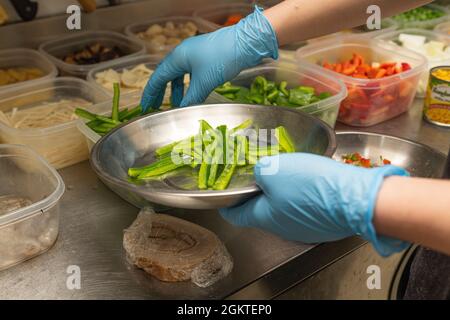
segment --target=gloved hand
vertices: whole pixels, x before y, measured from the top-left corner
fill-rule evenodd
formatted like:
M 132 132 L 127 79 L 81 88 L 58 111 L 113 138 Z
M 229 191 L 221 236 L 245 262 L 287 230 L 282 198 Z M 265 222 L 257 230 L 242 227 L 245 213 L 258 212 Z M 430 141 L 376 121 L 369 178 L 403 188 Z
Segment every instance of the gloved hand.
M 262 158 L 256 165 L 254 171 L 256 181 L 263 193 L 251 199 L 239 206 L 219 210 L 223 217 L 231 223 L 240 226 L 257 227 L 276 234 L 287 239 L 309 243 L 333 241 L 357 234 L 370 241 L 381 255 L 386 256 L 404 249 L 409 245 L 405 242 L 377 235 L 372 222 L 377 195 L 384 178 L 391 175 L 409 175 L 404 169 L 390 165 L 371 169 L 363 168 L 341 163 L 325 157 L 303 153 L 291 153 L 278 156 Z M 279 166 L 277 172 L 273 174 L 267 168 L 275 168 Z
M 202 103 L 215 88 L 238 75 L 241 70 L 259 64 L 263 58 L 271 57 L 274 59 L 278 59 L 278 45 L 275 33 L 269 21 L 265 17 L 257 6 L 254 12 L 233 26 L 220 29 L 214 32 L 186 39 L 169 54 L 161 63 L 152 75 L 144 90 L 141 102 L 144 112 L 150 107 L 158 108 L 162 102 L 167 83 L 172 80 L 172 104 L 176 107 Z M 186 73 L 191 74 L 190 85 L 185 97 L 183 99 L 183 78 Z

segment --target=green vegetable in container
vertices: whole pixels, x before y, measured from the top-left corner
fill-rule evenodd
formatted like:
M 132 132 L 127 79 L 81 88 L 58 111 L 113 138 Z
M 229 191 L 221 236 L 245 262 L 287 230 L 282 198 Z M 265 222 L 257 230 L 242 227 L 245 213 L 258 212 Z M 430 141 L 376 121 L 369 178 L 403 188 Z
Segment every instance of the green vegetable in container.
M 275 155 L 281 152 L 295 152 L 295 146 L 285 127 L 279 126 L 275 130 L 276 143 L 266 146 L 266 141 L 252 141 L 255 146 L 251 146 L 249 139 L 246 135 L 242 135 L 242 131 L 251 127 L 252 121 L 248 120 L 231 129 L 224 125 L 213 128 L 206 120 L 199 120 L 199 134 L 161 147 L 155 151 L 156 161 L 148 166 L 129 168 L 128 175 L 133 179 L 138 180 L 165 178 L 169 172 L 178 170 L 183 167 L 192 169 L 197 175 L 197 187 L 201 190 L 211 189 L 216 190 L 223 190 L 228 187 L 238 167 L 245 167 L 254 165 L 258 159 L 264 156 Z M 181 156 L 184 161 L 174 161 L 173 155 Z M 260 79 L 259 87 L 267 86 Z M 197 158 L 200 153 L 202 158 Z M 255 136 L 259 137 L 259 133 Z
M 316 93 L 314 87 L 304 86 L 300 86 L 288 89 L 288 84 L 286 81 L 282 81 L 278 84 L 272 81 L 268 81 L 264 76 L 256 76 L 250 86 L 250 88 L 234 85 L 230 82 L 226 82 L 221 86 L 215 89 L 215 92 L 232 101 L 242 103 L 247 103 L 263 105 L 271 105 L 293 107 L 299 107 L 308 105 L 328 98 L 333 95 L 328 92 Z
M 77 108 L 74 113 L 81 118 L 89 120 L 86 124 L 90 129 L 94 131 L 100 135 L 104 135 L 119 125 L 123 123 L 141 115 L 142 113 L 142 109 L 140 105 L 137 106 L 131 109 L 126 108 L 119 111 L 120 93 L 120 87 L 118 83 L 113 84 L 114 94 L 113 98 L 111 115 L 110 117 L 102 115 L 95 114 L 82 108 Z M 157 110 L 150 109 L 149 113 Z

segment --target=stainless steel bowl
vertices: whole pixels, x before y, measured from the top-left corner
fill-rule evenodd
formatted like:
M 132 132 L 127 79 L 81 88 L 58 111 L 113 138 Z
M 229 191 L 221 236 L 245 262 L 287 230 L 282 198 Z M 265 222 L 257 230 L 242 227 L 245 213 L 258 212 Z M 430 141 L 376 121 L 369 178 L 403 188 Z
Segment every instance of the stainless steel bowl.
M 91 165 L 96 173 L 103 182 L 124 199 L 140 207 L 154 203 L 172 207 L 192 209 L 213 209 L 235 205 L 258 193 L 259 190 L 252 177 L 235 189 L 231 183 L 229 189 L 222 191 L 210 191 L 190 190 L 179 186 L 177 182 L 169 179 L 160 181 L 153 181 L 141 186 L 128 182 L 127 171 L 129 167 L 144 165 L 152 162 L 154 158 L 154 150 L 161 146 L 184 138 L 197 133 L 200 119 L 204 119 L 215 126 L 225 124 L 230 127 L 235 126 L 248 119 L 252 119 L 256 128 L 273 129 L 280 125 L 285 126 L 295 142 L 297 150 L 331 157 L 335 150 L 336 144 L 334 131 L 323 122 L 311 116 L 292 109 L 275 107 L 237 104 L 221 104 L 219 105 L 204 105 L 172 110 L 141 117 L 116 129 L 98 141 L 91 151 Z
M 393 164 L 408 170 L 411 176 L 433 178 L 442 178 L 446 161 L 445 155 L 429 147 L 419 143 L 397 137 L 374 133 L 356 132 L 337 132 L 336 137 L 338 146 L 333 157 L 335 160 L 342 161 L 342 155 L 358 152 L 365 157 L 370 159 L 376 162 L 380 156 L 390 160 Z

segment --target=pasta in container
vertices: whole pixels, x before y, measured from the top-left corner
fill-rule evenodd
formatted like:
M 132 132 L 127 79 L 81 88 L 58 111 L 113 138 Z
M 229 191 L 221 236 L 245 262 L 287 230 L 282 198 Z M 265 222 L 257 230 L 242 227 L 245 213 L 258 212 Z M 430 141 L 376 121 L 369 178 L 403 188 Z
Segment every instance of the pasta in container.
M 63 168 L 82 161 L 88 159 L 88 150 L 85 139 L 76 127 L 77 116 L 73 112 L 78 107 L 89 109 L 99 102 L 109 100 L 108 95 L 85 81 L 74 78 L 57 78 L 26 86 L 13 90 L 6 91 L 0 95 L 0 141 L 3 143 L 28 145 L 40 154 L 55 168 Z

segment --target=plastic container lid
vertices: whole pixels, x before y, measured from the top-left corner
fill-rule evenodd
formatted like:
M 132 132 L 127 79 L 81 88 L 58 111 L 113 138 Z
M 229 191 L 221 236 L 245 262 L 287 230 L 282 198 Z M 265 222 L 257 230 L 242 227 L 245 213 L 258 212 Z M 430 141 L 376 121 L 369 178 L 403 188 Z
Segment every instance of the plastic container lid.
M 255 7 L 254 4 L 246 3 L 225 3 L 221 4 L 217 4 L 208 6 L 197 10 L 193 12 L 193 17 L 203 20 L 207 24 L 208 24 L 215 30 L 224 27 L 224 24 L 230 15 L 238 14 L 244 17 L 248 15 L 253 12 Z
M 423 36 L 426 38 L 426 42 L 431 41 L 439 41 L 445 43 L 448 47 L 450 44 L 450 36 L 429 30 L 413 28 L 408 28 L 382 34 L 375 38 L 383 41 L 387 41 L 398 42 L 399 36 L 402 34 L 407 34 Z M 428 70 L 434 67 L 441 65 L 450 65 L 450 57 L 446 59 L 431 59 L 425 56 L 428 62 L 428 69 L 425 70 L 421 79 L 416 96 L 422 98 L 425 96 L 428 79 L 429 75 Z M 413 49 L 407 48 L 406 49 L 414 51 Z M 420 52 L 417 53 L 421 54 Z
M 0 50 L 0 69 L 14 67 L 34 67 L 39 69 L 44 72 L 44 76 L 36 79 L 24 81 L 12 84 L 0 86 L 0 92 L 26 84 L 34 83 L 48 79 L 56 77 L 58 73 L 57 69 L 49 59 L 45 56 L 35 50 L 24 48 L 15 48 L 9 49 Z
M 428 29 L 432 29 L 437 25 L 449 19 L 449 10 L 445 7 L 433 4 L 428 4 L 423 7 L 427 7 L 431 9 L 439 10 L 445 13 L 442 17 L 434 19 L 422 21 L 420 21 L 402 22 L 395 19 L 395 16 L 393 19 L 399 24 L 399 28 L 411 28 Z
M 71 53 L 82 49 L 86 46 L 93 44 L 97 42 L 107 46 L 118 46 L 125 54 L 124 56 L 113 60 L 116 61 L 127 57 L 141 55 L 145 53 L 145 48 L 142 43 L 129 38 L 117 32 L 105 31 L 88 31 L 86 32 L 82 32 L 72 35 L 66 35 L 57 39 L 52 40 L 45 42 L 39 46 L 39 51 L 47 55 L 52 62 L 60 69 L 63 74 L 76 76 L 85 78 L 88 72 L 95 67 L 112 62 L 110 61 L 86 65 L 79 65 L 66 63 L 62 59 L 64 56 Z
M 164 24 L 171 21 L 176 24 L 190 22 L 196 24 L 200 33 L 207 33 L 215 30 L 210 24 L 205 22 L 200 19 L 194 17 L 184 16 L 170 16 L 166 17 L 163 17 L 151 19 L 147 21 L 143 22 L 135 23 L 127 26 L 124 31 L 126 35 L 140 42 L 146 46 L 148 53 L 153 54 L 158 54 L 163 56 L 172 50 L 176 45 L 167 45 L 159 47 L 154 47 L 147 41 L 140 39 L 136 34 L 140 32 L 145 32 L 149 27 L 155 24 Z
M 304 106 L 296 108 L 296 109 L 316 116 L 326 122 L 332 127 L 334 127 L 340 102 L 347 96 L 347 90 L 343 82 L 335 79 L 323 72 L 319 67 L 312 65 L 296 65 L 290 60 L 280 60 L 277 62 L 264 64 L 256 67 L 244 70 L 235 78 L 231 81 L 233 84 L 243 86 L 248 88 L 255 77 L 260 75 L 266 77 L 266 79 L 277 82 L 288 81 L 288 88 L 304 85 L 315 87 L 317 93 L 325 92 L 329 92 L 333 95 L 326 99 Z M 205 103 L 232 103 L 234 102 L 213 91 L 207 99 Z
M 57 168 L 61 168 L 87 159 L 87 149 L 85 141 L 76 128 L 76 120 L 75 120 L 44 128 L 15 128 L 7 125 L 0 120 L 0 141 L 4 143 L 28 145 L 34 149 L 52 165 Z M 111 99 L 104 91 L 97 88 L 85 81 L 77 78 L 62 77 L 60 78 L 50 79 L 8 90 L 0 93 L 0 110 L 6 112 L 14 108 L 23 109 L 29 109 L 47 102 L 55 102 L 65 99 L 81 98 L 94 104 L 86 109 L 94 111 L 93 106 L 99 102 L 106 101 L 110 103 Z
M 310 63 L 316 65 L 321 64 L 325 61 L 332 63 L 351 58 L 353 53 L 359 53 L 369 62 L 405 62 L 411 65 L 410 70 L 379 79 L 361 79 L 348 76 L 323 68 L 324 72 L 333 77 L 342 80 L 348 88 L 348 96 L 341 105 L 341 112 L 338 120 L 349 125 L 362 126 L 369 126 L 389 119 L 409 109 L 413 100 L 419 80 L 428 65 L 425 57 L 412 51 L 390 43 L 375 39 L 351 35 L 344 37 L 340 37 L 336 40 L 325 40 L 311 44 L 297 50 L 296 55 L 297 61 L 302 64 Z M 358 110 L 350 106 L 357 104 L 362 107 Z M 392 100 L 384 100 L 389 97 L 398 97 Z M 346 117 L 344 111 L 351 113 Z M 364 109 L 360 100 L 364 100 Z

